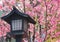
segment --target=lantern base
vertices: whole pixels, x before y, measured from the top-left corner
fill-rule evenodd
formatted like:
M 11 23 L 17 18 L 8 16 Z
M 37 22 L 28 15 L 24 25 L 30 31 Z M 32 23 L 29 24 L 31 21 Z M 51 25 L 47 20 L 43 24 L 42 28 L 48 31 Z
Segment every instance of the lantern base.
M 16 35 L 15 40 L 16 38 L 16 42 L 22 42 L 22 40 L 23 36 L 21 35 Z

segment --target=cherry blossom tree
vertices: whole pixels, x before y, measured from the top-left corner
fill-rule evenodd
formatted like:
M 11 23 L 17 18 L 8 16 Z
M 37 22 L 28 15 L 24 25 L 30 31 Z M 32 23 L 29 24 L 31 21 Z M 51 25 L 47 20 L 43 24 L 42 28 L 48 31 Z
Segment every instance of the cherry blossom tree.
M 37 40 L 37 42 L 43 42 L 44 41 L 49 42 L 53 42 L 51 40 L 55 39 L 53 38 L 58 38 L 60 34 L 60 28 L 59 30 L 60 26 L 60 0 L 3 0 L 1 1 L 0 10 L 1 10 L 5 13 L 2 15 L 5 15 L 9 13 L 12 9 L 13 6 L 15 6 L 20 10 L 25 13 L 31 16 L 36 22 L 36 24 L 35 25 L 31 24 L 29 24 L 30 26 L 28 30 L 29 32 L 30 30 L 30 32 L 32 36 L 32 37 L 34 40 L 34 42 Z M 2 27 L 3 28 L 2 31 L 4 29 L 5 31 L 5 28 L 3 24 Z M 46 40 L 48 39 L 51 41 Z M 59 42 L 59 41 L 60 40 L 56 41 Z M 7 10 L 6 11 L 6 9 L 7 9 Z M 2 24 L 2 23 L 1 22 L 1 24 Z M 1 27 L 0 26 L 0 28 L 1 28 Z M 7 28 L 8 28 L 8 27 L 7 26 Z M 43 35 L 43 36 L 42 37 L 42 35 Z M 33 37 L 34 37 L 35 38 L 33 38 Z M 51 39 L 50 40 L 50 38 L 51 38 Z

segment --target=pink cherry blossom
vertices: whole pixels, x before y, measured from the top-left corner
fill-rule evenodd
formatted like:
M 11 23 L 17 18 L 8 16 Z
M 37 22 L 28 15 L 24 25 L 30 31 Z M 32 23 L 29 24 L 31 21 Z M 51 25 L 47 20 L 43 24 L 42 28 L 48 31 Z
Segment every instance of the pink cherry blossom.
M 57 30 L 58 27 L 57 27 L 58 24 L 60 24 L 58 21 L 60 21 L 60 0 L 37 0 L 38 1 L 38 4 L 36 5 L 36 0 L 32 0 L 33 4 L 36 5 L 35 7 L 32 6 L 32 3 L 30 3 L 30 0 L 27 1 L 27 0 L 19 0 L 19 2 L 21 2 L 22 3 L 22 6 L 25 1 L 25 7 L 26 8 L 25 10 L 27 15 L 28 14 L 30 17 L 32 17 L 33 19 L 35 19 L 35 17 L 37 18 L 36 21 L 38 25 L 45 25 L 46 24 L 46 20 L 47 20 L 47 29 L 48 29 L 47 31 L 47 34 L 46 37 L 48 36 L 49 34 L 52 35 L 50 36 L 52 38 L 52 37 L 55 37 L 55 36 L 58 37 L 60 35 L 60 32 L 57 32 L 57 33 L 53 34 L 53 32 L 55 32 L 55 30 Z M 10 12 L 12 10 L 12 6 L 15 6 L 17 2 L 16 2 L 16 0 L 2 0 L 3 4 L 0 4 L 0 10 L 4 10 L 4 11 L 7 11 L 6 13 Z M 0 30 L 2 30 L 0 31 L 0 36 L 2 36 L 2 33 L 4 36 L 6 35 L 6 32 L 10 32 L 10 25 L 4 22 L 3 20 L 0 20 L 0 25 L 2 25 L 0 26 Z M 40 35 L 38 30 L 37 31 L 35 31 L 36 33 L 35 33 L 36 38 L 35 38 L 37 42 L 42 42 L 45 38 L 42 40 L 42 38 L 39 38 L 39 36 L 42 36 Z M 34 28 L 38 28 L 38 26 L 35 27 L 33 24 L 29 24 L 31 26 L 29 27 L 28 31 L 32 32 L 32 33 L 34 33 Z M 43 29 L 44 30 L 44 32 L 42 31 L 43 33 L 46 34 L 46 28 Z M 60 40 L 58 40 L 56 42 L 60 42 Z M 48 16 L 45 18 L 46 15 Z M 8 9 L 9 11 L 7 11 Z M 4 15 L 5 13 L 3 13 Z M 34 16 L 37 15 L 37 16 Z M 5 30 L 3 31 L 3 30 Z M 22 7 L 21 7 L 22 8 Z M 58 23 L 57 22 L 58 22 Z M 4 25 L 5 24 L 5 25 Z M 48 28 L 49 28 L 49 29 Z M 45 30 L 44 29 L 45 29 Z M 5 31 L 5 32 L 4 32 Z
M 55 42 L 60 42 L 60 39 L 59 39 Z
M 42 0 L 38 0 L 38 2 L 42 2 Z
M 2 5 L 0 5 L 0 10 L 2 10 Z

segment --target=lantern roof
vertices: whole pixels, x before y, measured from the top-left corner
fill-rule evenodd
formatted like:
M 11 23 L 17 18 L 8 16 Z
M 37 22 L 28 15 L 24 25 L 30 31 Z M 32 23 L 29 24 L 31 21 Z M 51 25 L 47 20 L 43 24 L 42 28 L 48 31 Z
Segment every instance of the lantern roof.
M 21 12 L 14 6 L 13 5 L 13 10 L 8 14 L 5 16 L 4 16 L 0 18 L 4 20 L 8 19 L 9 16 L 13 15 L 13 13 L 16 13 L 21 16 L 25 18 L 27 18 L 27 20 L 31 23 L 35 24 L 36 22 L 27 14 Z

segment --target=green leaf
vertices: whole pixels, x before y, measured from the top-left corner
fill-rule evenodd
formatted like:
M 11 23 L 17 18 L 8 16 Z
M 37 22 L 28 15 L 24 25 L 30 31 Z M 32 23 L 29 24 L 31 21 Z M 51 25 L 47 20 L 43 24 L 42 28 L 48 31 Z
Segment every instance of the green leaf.
M 3 11 L 0 10 L 0 17 L 2 17 Z

